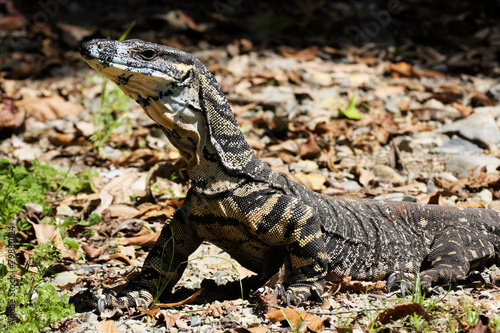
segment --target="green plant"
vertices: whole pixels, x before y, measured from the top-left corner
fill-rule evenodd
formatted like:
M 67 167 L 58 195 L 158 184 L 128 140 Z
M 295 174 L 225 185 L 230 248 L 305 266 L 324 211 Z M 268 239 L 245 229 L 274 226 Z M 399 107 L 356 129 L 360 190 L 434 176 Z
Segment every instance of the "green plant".
M 307 323 L 301 318 L 300 314 L 296 325 L 294 326 L 290 319 L 288 317 L 283 309 L 281 311 L 283 315 L 288 323 L 290 327 L 294 333 L 299 333 L 303 331 L 302 328 L 303 325 Z
M 0 240 L 4 240 L 5 235 L 5 231 L 17 215 L 27 203 L 34 202 L 40 204 L 45 215 L 49 213 L 50 209 L 50 202 L 61 194 L 71 194 L 81 192 L 93 192 L 91 178 L 96 174 L 88 170 L 76 175 L 67 171 L 63 172 L 57 170 L 48 164 L 44 165 L 37 160 L 33 160 L 30 166 L 21 165 L 15 166 L 7 159 L 2 159 L 0 162 Z M 19 230 L 25 230 L 31 226 L 25 220 L 20 219 L 17 226 Z
M 344 109 L 338 108 L 339 114 L 349 119 L 358 120 L 362 118 L 362 116 L 358 109 L 356 107 L 356 102 L 358 93 L 358 89 L 356 88 L 351 99 L 350 99 L 348 104 L 346 108 Z
M 69 304 L 67 295 L 63 295 L 59 298 L 55 289 L 51 284 L 43 282 L 42 275 L 27 272 L 20 276 L 16 292 L 13 296 L 7 293 L 11 286 L 12 280 L 4 277 L 0 281 L 0 309 L 6 309 L 8 302 L 12 300 L 15 304 L 15 314 L 19 321 L 12 322 L 8 316 L 4 315 L 0 316 L 0 331 L 5 332 L 44 332 L 49 327 L 62 319 L 70 316 L 74 313 L 73 306 Z
M 130 103 L 130 100 L 117 85 L 113 85 L 109 91 L 107 87 L 108 79 L 104 76 L 101 87 L 100 102 L 100 108 L 94 111 L 92 117 L 93 118 L 94 132 L 90 139 L 92 143 L 94 150 L 98 152 L 101 156 L 105 157 L 106 155 L 104 147 L 115 130 L 123 125 L 128 118 L 126 111 L 128 103 Z M 134 20 L 119 39 L 121 41 L 125 39 L 135 24 Z
M 100 107 L 93 112 L 93 117 L 94 132 L 90 139 L 94 149 L 102 156 L 106 156 L 104 149 L 104 147 L 115 130 L 124 124 L 128 117 L 125 111 L 130 100 L 117 86 L 113 85 L 111 89 L 107 89 L 108 78 L 103 78 L 100 99 Z
M 465 310 L 465 318 L 464 318 L 466 323 L 472 326 L 476 325 L 479 319 L 479 317 L 481 313 L 481 306 L 477 307 L 473 304 L 470 304 L 465 295 L 462 299 L 463 306 Z
M 50 265 L 58 262 L 61 256 L 60 251 L 56 248 L 52 242 L 48 242 L 33 246 L 33 250 L 28 262 L 22 267 L 18 267 L 19 277 L 10 272 L 3 270 L 2 277 L 0 284 L 0 309 L 6 309 L 8 302 L 14 302 L 14 314 L 19 320 L 13 321 L 7 316 L 0 316 L 0 330 L 12 332 L 40 332 L 44 331 L 51 325 L 73 314 L 73 307 L 68 304 L 68 296 L 64 295 L 59 298 L 55 289 L 51 284 L 47 283 L 43 280 L 43 276 Z M 14 293 L 12 288 L 14 283 L 17 289 Z M 10 276 L 6 276 L 9 272 Z

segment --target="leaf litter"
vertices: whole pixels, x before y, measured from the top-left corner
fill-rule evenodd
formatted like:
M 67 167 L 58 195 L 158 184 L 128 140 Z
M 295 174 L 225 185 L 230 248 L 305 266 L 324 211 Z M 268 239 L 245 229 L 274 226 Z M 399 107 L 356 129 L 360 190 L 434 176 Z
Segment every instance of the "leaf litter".
M 500 30 L 495 25 L 479 31 L 473 36 L 483 43 L 472 47 L 459 35 L 454 41 L 459 47 L 450 53 L 439 47 L 410 43 L 390 56 L 385 48 L 370 43 L 363 47 L 314 45 L 265 47 L 256 40 L 236 37 L 226 44 L 202 34 L 210 28 L 199 16 L 175 9 L 159 20 L 181 32 L 167 41 L 171 45 L 186 49 L 202 60 L 218 79 L 250 144 L 265 162 L 313 190 L 331 195 L 418 201 L 423 203 L 500 209 L 499 175 L 495 161 L 481 162 L 483 156 L 498 158 L 499 135 L 493 131 L 484 140 L 481 136 L 471 137 L 455 121 L 486 113 L 492 117 L 492 127 L 498 129 L 499 110 L 499 65 L 486 45 L 495 45 Z M 63 230 L 63 236 L 71 235 L 81 247 L 77 252 L 64 246 L 59 228 L 41 224 L 41 213 L 31 212 L 34 235 L 26 235 L 36 244 L 52 238 L 81 282 L 63 292 L 76 293 L 80 288 L 117 285 L 125 282 L 132 268 L 141 264 L 166 220 L 181 203 L 188 186 L 185 167 L 179 160 L 179 154 L 132 101 L 114 102 L 115 107 L 126 110 L 128 120 L 116 124 L 107 141 L 98 149 L 91 144 L 97 128 L 93 114 L 102 100 L 102 80 L 82 64 L 74 48 L 83 37 L 95 34 L 99 29 L 61 23 L 57 25 L 67 49 L 56 47 L 54 27 L 48 25 L 36 32 L 42 35 L 41 54 L 14 52 L 10 59 L 2 61 L 0 116 L 0 157 L 27 164 L 36 157 L 62 170 L 72 167 L 73 173 L 90 168 L 100 173 L 91 182 L 97 193 L 78 193 L 52 203 L 57 219 L 67 216 L 77 220 L 87 220 L 95 211 L 103 217 L 98 225 L 74 225 Z M 304 308 L 277 310 L 270 320 L 238 290 L 239 279 L 252 275 L 213 245 L 204 244 L 193 256 L 173 295 L 180 301 L 164 303 L 167 308 L 149 314 L 161 326 L 173 331 L 220 330 L 251 331 L 284 330 L 305 320 L 309 331 L 341 331 L 345 325 L 353 331 L 367 330 L 371 323 L 390 328 L 394 320 L 403 326 L 414 313 L 429 321 L 429 313 L 420 305 L 407 301 L 394 305 L 395 294 L 385 294 L 385 282 L 344 281 L 326 287 L 323 305 L 306 304 Z M 497 268 L 493 267 L 484 274 L 486 283 L 478 282 L 461 290 L 451 290 L 440 304 L 456 317 L 453 324 L 465 331 L 485 331 L 499 313 Z M 432 150 L 450 143 L 456 136 L 467 140 L 478 149 L 463 150 L 458 153 L 479 163 L 466 166 L 465 175 L 455 173 L 449 154 Z M 139 320 L 122 318 L 94 323 L 79 318 L 81 331 L 117 331 L 118 322 L 131 330 L 143 326 Z M 9 15 L 0 24 L 0 31 L 17 30 L 27 37 L 31 32 L 19 16 Z M 474 325 L 464 323 L 465 312 L 460 300 L 465 296 L 470 298 L 470 305 L 481 308 L 482 318 Z M 39 74 L 62 67 L 69 74 L 48 80 Z M 172 165 L 170 172 L 153 176 L 150 170 L 160 162 Z M 225 293 L 215 286 L 236 283 L 235 293 Z M 255 19 L 253 28 L 263 32 L 265 18 Z M 452 132 L 442 132 L 441 128 L 450 122 L 458 126 Z M 207 40 L 194 47 L 192 32 Z M 304 14 L 316 10 L 300 2 Z M 120 110 L 114 110 L 110 118 L 118 122 Z M 377 314 L 365 309 L 367 298 Z M 277 305 L 270 299 L 263 299 L 272 308 Z M 148 195 L 150 204 L 139 201 Z

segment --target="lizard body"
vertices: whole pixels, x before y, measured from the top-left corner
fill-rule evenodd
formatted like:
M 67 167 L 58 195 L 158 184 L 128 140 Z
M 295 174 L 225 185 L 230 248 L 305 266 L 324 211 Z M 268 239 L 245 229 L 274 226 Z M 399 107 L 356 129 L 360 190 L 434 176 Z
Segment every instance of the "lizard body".
M 128 95 L 135 100 L 154 121 L 159 124 L 169 139 L 187 161 L 191 185 L 184 202 L 168 222 L 146 260 L 140 276 L 120 297 L 105 295 L 103 306 L 129 307 L 141 303 L 149 305 L 156 292 L 173 287 L 185 270 L 187 257 L 205 240 L 219 246 L 245 267 L 267 278 L 275 274 L 284 263 L 285 269 L 286 301 L 297 304 L 321 294 L 326 279 L 337 281 L 346 276 L 367 280 L 383 279 L 397 272 L 421 272 L 422 286 L 426 288 L 440 284 L 450 284 L 464 279 L 471 269 L 498 261 L 500 245 L 500 213 L 486 209 L 467 209 L 410 203 L 328 197 L 314 192 L 276 172 L 260 161 L 247 143 L 216 80 L 202 63 L 185 52 L 166 46 L 135 40 L 120 42 L 109 40 L 93 40 L 80 45 L 82 55 L 89 65 L 113 81 Z

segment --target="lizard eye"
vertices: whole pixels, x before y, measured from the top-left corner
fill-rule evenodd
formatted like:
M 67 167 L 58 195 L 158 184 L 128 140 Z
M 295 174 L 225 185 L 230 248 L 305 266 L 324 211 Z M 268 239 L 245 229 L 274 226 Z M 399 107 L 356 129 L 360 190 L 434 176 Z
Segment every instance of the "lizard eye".
M 156 51 L 151 49 L 147 49 L 140 52 L 139 55 L 143 60 L 147 60 L 149 61 L 155 59 L 157 55 Z

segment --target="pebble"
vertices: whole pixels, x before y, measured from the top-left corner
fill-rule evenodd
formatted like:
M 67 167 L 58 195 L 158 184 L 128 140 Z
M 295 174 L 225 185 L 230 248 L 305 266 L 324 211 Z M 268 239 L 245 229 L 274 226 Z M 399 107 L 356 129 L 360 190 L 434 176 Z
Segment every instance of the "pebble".
M 61 205 L 57 207 L 56 211 L 56 215 L 59 216 L 73 216 L 74 212 L 69 206 L 65 205 Z
M 434 178 L 435 177 L 446 180 L 450 182 L 454 182 L 458 181 L 458 178 L 453 175 L 452 173 L 448 172 L 438 172 L 440 173 L 435 173 L 431 174 L 430 178 Z
M 92 312 L 84 312 L 81 317 L 81 321 L 85 323 L 94 323 L 98 321 L 98 315 Z
M 500 83 L 498 83 L 489 88 L 488 92 L 492 95 L 497 98 L 500 98 Z
M 378 177 L 379 177 L 388 182 L 396 184 L 404 184 L 406 180 L 405 179 L 404 177 L 400 175 L 397 171 L 386 165 L 380 164 L 378 164 L 371 170 L 377 178 Z
M 430 151 L 431 153 L 444 154 L 455 155 L 459 154 L 464 155 L 479 155 L 483 150 L 471 142 L 466 140 L 459 137 L 454 137 L 444 144 L 440 146 L 434 148 Z
M 202 318 L 198 315 L 194 315 L 196 316 L 191 317 L 191 325 L 192 327 L 199 326 L 202 324 L 201 319 Z
M 493 195 L 491 191 L 487 189 L 483 189 L 483 190 L 476 194 L 473 198 L 482 202 L 487 206 L 488 206 L 492 203 L 493 199 Z
M 382 194 L 374 197 L 373 199 L 378 200 L 382 200 L 399 201 L 403 201 L 404 196 L 405 198 L 405 193 L 395 192 L 393 193 Z
M 500 117 L 500 106 L 486 106 L 482 107 L 478 107 L 474 109 L 474 114 L 489 114 L 496 118 Z
M 496 146 L 500 141 L 500 130 L 492 115 L 485 113 L 480 113 L 444 125 L 439 131 L 443 133 L 457 133 L 468 140 L 472 141 L 485 148 L 492 150 L 496 150 Z
M 479 169 L 484 166 L 486 166 L 488 172 L 494 172 L 500 165 L 500 159 L 492 156 L 482 155 L 476 156 L 455 156 L 450 158 L 446 163 L 445 167 L 446 171 L 450 172 L 454 175 L 459 178 L 468 178 L 470 173 L 469 170 L 473 168 L 477 168 L 475 172 L 477 174 Z
M 41 148 L 40 148 L 36 146 L 27 146 L 20 148 L 16 149 L 13 153 L 13 157 L 19 160 L 26 161 L 30 161 L 36 159 L 40 159 L 43 155 L 44 153 Z
M 92 123 L 88 122 L 81 121 L 77 121 L 74 126 L 76 127 L 76 128 L 83 136 L 88 137 L 92 136 L 94 133 L 94 126 Z
M 344 190 L 349 191 L 356 191 L 361 189 L 361 187 L 358 182 L 352 180 L 348 180 L 344 182 L 343 182 L 340 184 Z
M 301 160 L 297 162 L 295 162 L 290 164 L 290 170 L 296 172 L 304 172 L 308 173 L 317 171 L 319 168 L 318 164 L 316 161 L 306 160 Z
M 66 289 L 71 286 L 75 284 L 78 279 L 78 276 L 73 272 L 68 271 L 66 272 L 62 272 L 57 275 L 55 279 L 50 282 L 52 285 L 58 287 L 62 289 Z
M 396 138 L 396 143 L 398 147 L 401 151 L 405 151 L 411 153 L 414 151 L 420 151 L 433 148 L 436 146 L 442 145 L 449 140 L 447 136 L 437 132 L 422 132 L 416 134 L 412 137 L 410 136 L 405 136 L 400 138 Z

